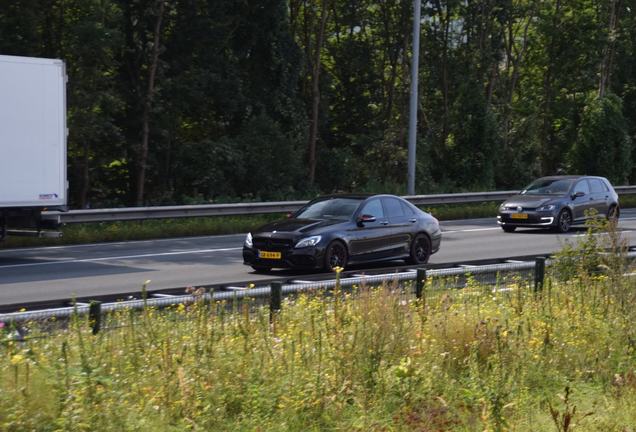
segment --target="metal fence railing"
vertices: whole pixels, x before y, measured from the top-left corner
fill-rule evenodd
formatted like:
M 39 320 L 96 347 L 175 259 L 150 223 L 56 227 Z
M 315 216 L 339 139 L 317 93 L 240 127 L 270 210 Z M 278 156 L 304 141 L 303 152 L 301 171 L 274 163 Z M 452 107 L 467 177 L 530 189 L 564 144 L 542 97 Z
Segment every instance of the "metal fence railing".
M 420 269 L 373 275 L 360 275 L 320 281 L 298 281 L 288 284 L 273 282 L 269 285 L 256 288 L 226 291 L 207 291 L 203 288 L 195 289 L 193 293 L 182 295 L 169 295 L 151 292 L 143 299 L 103 303 L 97 301 L 59 308 L 16 312 L 0 314 L 0 328 L 7 327 L 15 329 L 14 339 L 24 340 L 32 324 L 44 324 L 40 329 L 61 327 L 69 319 L 82 316 L 87 317 L 94 333 L 99 333 L 103 322 L 110 322 L 116 312 L 142 310 L 146 308 L 159 309 L 201 302 L 231 309 L 236 305 L 246 301 L 250 307 L 259 307 L 269 305 L 270 318 L 284 307 L 283 299 L 302 294 L 313 294 L 332 295 L 339 290 L 355 293 L 365 288 L 385 286 L 408 301 L 421 298 L 448 298 L 456 293 L 471 298 L 493 292 L 506 292 L 521 288 L 534 292 L 542 291 L 548 267 L 558 262 L 556 258 L 537 257 L 534 261 L 512 262 L 475 266 L 465 266 L 441 269 Z M 631 251 L 622 256 L 630 260 L 636 259 L 636 252 Z M 627 272 L 626 276 L 632 276 L 636 274 Z M 493 287 L 484 291 L 487 286 Z
M 264 214 L 293 212 L 303 206 L 308 201 L 282 201 L 278 202 L 250 203 L 215 204 L 174 206 L 135 207 L 129 208 L 99 209 L 72 210 L 67 212 L 43 212 L 42 216 L 46 220 L 54 221 L 58 223 L 80 223 L 173 218 Z M 448 204 L 457 204 L 496 201 L 502 201 L 519 192 L 517 191 L 495 191 L 489 192 L 442 194 L 406 196 L 403 197 L 418 206 Z M 636 194 L 636 186 L 617 186 L 615 191 L 622 195 Z
M 313 281 L 298 281 L 288 284 L 273 282 L 268 285 L 249 289 L 237 289 L 222 291 L 207 291 L 203 288 L 193 289 L 194 293 L 182 295 L 171 295 L 149 292 L 145 298 L 132 300 L 103 303 L 96 301 L 78 304 L 69 307 L 4 313 L 0 314 L 0 327 L 8 325 L 70 318 L 74 316 L 88 315 L 94 327 L 94 332 L 99 331 L 100 316 L 119 311 L 151 308 L 158 309 L 201 302 L 216 303 L 229 303 L 245 300 L 257 300 L 252 304 L 259 305 L 269 304 L 272 313 L 282 308 L 284 298 L 305 293 L 332 293 L 336 286 L 343 290 L 384 285 L 399 289 L 408 296 L 417 298 L 434 295 L 471 286 L 493 286 L 496 291 L 506 290 L 513 285 L 524 284 L 535 291 L 542 290 L 547 268 L 559 262 L 556 258 L 537 257 L 532 261 L 512 262 L 475 266 L 463 266 L 439 269 L 419 269 L 372 275 L 357 275 L 329 280 Z M 630 262 L 636 258 L 636 251 L 628 251 L 622 256 Z M 636 273 L 626 273 L 626 276 L 632 276 Z
M 543 281 L 545 257 L 535 261 L 428 270 L 422 269 L 375 275 L 362 275 L 322 281 L 285 284 L 275 282 L 267 286 L 241 290 L 210 292 L 173 296 L 164 295 L 142 299 L 107 303 L 93 302 L 60 308 L 17 312 L 0 314 L 0 323 L 6 324 L 44 321 L 52 319 L 65 319 L 77 315 L 89 315 L 94 326 L 94 332 L 98 331 L 102 315 L 121 310 L 134 310 L 146 308 L 162 308 L 184 304 L 191 304 L 198 301 L 211 302 L 228 302 L 246 299 L 259 299 L 261 304 L 269 304 L 270 310 L 274 312 L 281 309 L 283 298 L 297 294 L 313 292 L 330 292 L 337 286 L 343 289 L 366 286 L 370 287 L 385 284 L 394 284 L 401 287 L 412 296 L 421 297 L 427 287 L 427 292 L 463 287 L 471 280 L 475 280 L 482 284 L 496 284 L 501 283 L 511 276 L 530 282 L 534 279 L 535 283 Z M 541 272 L 536 272 L 537 265 L 541 268 Z

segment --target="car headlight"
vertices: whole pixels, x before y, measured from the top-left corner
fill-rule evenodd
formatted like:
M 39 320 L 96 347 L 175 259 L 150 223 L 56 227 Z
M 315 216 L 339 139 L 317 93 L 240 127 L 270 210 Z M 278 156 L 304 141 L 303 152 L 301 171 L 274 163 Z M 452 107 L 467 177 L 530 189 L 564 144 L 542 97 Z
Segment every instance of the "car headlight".
M 253 242 L 251 233 L 248 233 L 245 239 L 244 245 L 247 247 L 251 248 L 253 246 Z
M 321 240 L 321 236 L 313 236 L 301 240 L 296 244 L 295 248 L 301 248 L 315 246 Z
M 555 209 L 557 207 L 553 204 L 548 204 L 550 205 L 545 205 L 538 208 L 537 211 L 551 211 Z

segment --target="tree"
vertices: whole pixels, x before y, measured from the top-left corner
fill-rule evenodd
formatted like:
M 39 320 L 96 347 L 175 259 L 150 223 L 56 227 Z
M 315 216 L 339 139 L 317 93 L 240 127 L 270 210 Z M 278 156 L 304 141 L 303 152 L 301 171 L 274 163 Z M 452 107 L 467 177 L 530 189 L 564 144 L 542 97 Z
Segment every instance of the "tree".
M 307 145 L 308 171 L 308 181 L 310 185 L 314 184 L 316 172 L 316 148 L 319 135 L 319 117 L 321 98 L 322 51 L 324 47 L 327 24 L 331 14 L 332 4 L 331 0 L 290 0 L 290 8 L 291 12 L 290 19 L 291 30 L 296 38 L 300 39 L 305 53 L 306 68 L 310 71 L 308 83 L 310 83 L 305 93 L 310 95 L 309 130 Z
M 156 108 L 157 78 L 159 71 L 164 16 L 166 9 L 166 0 L 137 0 L 135 1 L 119 1 L 123 12 L 122 29 L 124 44 L 120 60 L 121 67 L 120 71 L 126 103 L 125 128 L 128 141 L 131 144 L 127 162 L 130 167 L 131 200 L 136 206 L 144 203 L 149 150 L 150 145 L 152 113 Z
M 583 114 L 576 142 L 569 154 L 569 160 L 572 171 L 583 174 L 605 176 L 612 182 L 616 184 L 626 184 L 631 170 L 631 141 L 629 136 L 626 122 L 622 112 L 622 100 L 617 96 L 608 92 L 604 97 L 599 97 L 595 92 L 589 95 Z

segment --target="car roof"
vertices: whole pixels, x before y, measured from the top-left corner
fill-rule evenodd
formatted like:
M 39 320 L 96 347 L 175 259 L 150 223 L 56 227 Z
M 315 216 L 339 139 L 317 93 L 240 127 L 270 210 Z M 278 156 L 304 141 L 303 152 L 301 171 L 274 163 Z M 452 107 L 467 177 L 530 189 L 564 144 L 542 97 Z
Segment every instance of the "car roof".
M 554 176 L 549 176 L 541 177 L 540 180 L 558 180 L 573 179 L 577 179 L 582 178 L 587 176 L 579 175 L 556 175 Z
M 315 198 L 314 200 L 320 200 L 336 198 L 344 198 L 364 200 L 373 197 L 389 197 L 400 198 L 399 196 L 388 194 L 381 194 L 361 193 L 357 194 L 351 193 L 345 193 L 341 194 L 333 194 L 320 196 Z
M 607 181 L 608 180 L 604 177 L 600 176 L 588 175 L 557 175 L 553 176 L 550 176 L 542 177 L 536 180 L 568 180 L 585 179 L 592 178 L 599 179 Z
M 317 197 L 312 200 L 323 200 L 337 198 L 341 198 L 356 199 L 363 200 L 372 196 L 374 195 L 370 194 L 357 194 L 347 193 L 343 193 L 341 194 L 336 194 L 322 195 Z

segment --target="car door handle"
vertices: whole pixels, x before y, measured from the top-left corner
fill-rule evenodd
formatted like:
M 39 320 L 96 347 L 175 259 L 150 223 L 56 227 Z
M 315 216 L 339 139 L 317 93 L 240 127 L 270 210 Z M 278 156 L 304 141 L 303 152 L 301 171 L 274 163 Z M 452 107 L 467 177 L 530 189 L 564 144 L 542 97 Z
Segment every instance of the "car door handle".
M 389 223 L 389 222 L 385 220 L 380 222 L 382 223 L 380 224 L 384 225 L 388 225 Z
M 409 222 L 413 223 L 417 222 L 417 219 L 416 218 L 412 218 L 408 220 L 410 221 Z

